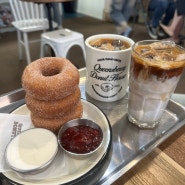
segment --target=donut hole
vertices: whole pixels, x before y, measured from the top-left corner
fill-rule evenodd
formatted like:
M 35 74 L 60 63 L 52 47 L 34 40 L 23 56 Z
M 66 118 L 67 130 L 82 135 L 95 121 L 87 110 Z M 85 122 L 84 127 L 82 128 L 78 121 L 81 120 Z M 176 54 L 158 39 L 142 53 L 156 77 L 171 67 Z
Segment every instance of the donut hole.
M 42 71 L 42 75 L 46 77 L 54 76 L 59 74 L 61 71 L 59 68 L 49 68 L 51 69 L 46 69 Z

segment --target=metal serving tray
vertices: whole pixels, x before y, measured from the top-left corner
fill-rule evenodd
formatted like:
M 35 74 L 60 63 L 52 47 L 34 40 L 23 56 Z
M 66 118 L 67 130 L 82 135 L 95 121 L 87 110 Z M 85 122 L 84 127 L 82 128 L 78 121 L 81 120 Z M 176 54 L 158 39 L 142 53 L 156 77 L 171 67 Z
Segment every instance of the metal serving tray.
M 82 96 L 84 98 L 98 106 L 107 116 L 109 120 L 112 127 L 113 139 L 113 150 L 111 160 L 109 165 L 103 177 L 99 180 L 98 184 L 109 184 L 113 182 L 117 179 L 137 163 L 148 154 L 156 147 L 171 135 L 185 124 L 185 107 L 174 101 L 171 99 L 162 118 L 160 125 L 153 129 L 141 129 L 130 123 L 127 118 L 127 97 L 126 97 L 119 101 L 108 103 L 97 101 L 88 96 L 85 92 L 86 69 L 82 69 L 80 72 L 81 76 L 80 85 Z M 185 101 L 185 95 L 184 98 Z
M 110 157 L 108 166 L 103 176 L 98 180 L 96 184 L 110 184 L 116 180 L 122 175 L 136 164 L 148 154 L 156 147 L 171 135 L 185 124 L 185 95 L 173 95 L 162 118 L 160 125 L 153 129 L 141 129 L 128 122 L 127 115 L 127 96 L 121 100 L 115 102 L 107 103 L 97 101 L 88 96 L 85 92 L 86 69 L 84 68 L 79 71 L 81 76 L 80 81 L 81 97 L 91 102 L 101 109 L 105 113 L 109 120 L 112 128 L 112 133 L 113 137 L 112 140 L 113 144 L 111 156 Z M 22 98 L 17 98 L 15 103 L 11 103 L 11 96 L 0 97 L 0 112 L 10 112 L 16 108 L 24 102 L 24 93 L 22 89 L 21 89 L 12 94 L 14 97 L 16 93 Z M 89 184 L 89 179 L 84 181 L 85 184 Z M 176 100 L 181 103 L 182 104 L 177 103 Z M 94 177 L 95 179 L 98 177 Z M 180 105 L 183 104 L 184 106 Z

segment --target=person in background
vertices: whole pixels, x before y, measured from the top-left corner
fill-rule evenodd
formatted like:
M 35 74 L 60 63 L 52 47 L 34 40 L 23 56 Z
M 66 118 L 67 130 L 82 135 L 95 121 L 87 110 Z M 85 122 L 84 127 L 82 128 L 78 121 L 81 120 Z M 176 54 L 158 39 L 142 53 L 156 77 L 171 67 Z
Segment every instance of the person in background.
M 60 10 L 61 5 L 59 4 L 61 3 L 52 3 L 53 5 L 52 4 L 53 8 L 53 20 L 58 23 L 58 28 L 62 28 L 62 15 L 61 14 L 62 10 Z
M 112 0 L 111 7 L 111 9 L 110 14 L 111 18 L 115 24 L 117 33 L 118 34 L 128 37 L 132 31 L 132 28 L 128 25 L 128 21 L 131 16 L 133 13 L 134 7 L 136 0 Z
M 165 36 L 161 29 L 160 28 L 159 24 L 161 21 L 164 25 L 168 25 L 172 18 L 173 18 L 175 10 L 175 1 L 173 0 L 150 0 L 148 7 L 149 21 L 149 28 L 148 32 L 149 36 L 153 39 L 158 39 L 156 38 Z
M 175 14 L 170 25 L 169 26 L 165 26 L 165 25 L 161 23 L 160 25 L 166 34 L 171 38 L 168 39 L 172 40 L 177 43 L 180 43 L 180 39 L 179 38 L 181 31 L 182 31 L 185 17 L 185 0 L 176 0 L 176 9 Z
M 52 11 L 51 12 L 52 20 L 56 22 L 58 25 L 58 29 L 62 28 L 62 17 L 61 12 L 62 14 L 62 9 L 60 10 L 61 5 L 59 4 L 61 3 L 54 2 L 56 3 L 51 3 L 50 6 L 52 7 L 50 7 Z M 48 11 L 45 12 L 48 14 Z

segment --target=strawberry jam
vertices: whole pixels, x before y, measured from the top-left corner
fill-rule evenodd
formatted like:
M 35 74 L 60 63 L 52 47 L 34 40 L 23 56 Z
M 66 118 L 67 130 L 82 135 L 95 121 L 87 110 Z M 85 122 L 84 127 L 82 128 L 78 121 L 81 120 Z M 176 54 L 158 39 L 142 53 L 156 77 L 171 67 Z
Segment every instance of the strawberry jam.
M 61 143 L 64 149 L 66 149 L 66 150 L 74 153 L 81 154 L 88 153 L 96 149 L 100 144 L 102 140 L 102 133 L 97 129 L 92 128 L 88 126 L 81 125 L 77 126 L 71 127 L 65 130 L 61 137 Z

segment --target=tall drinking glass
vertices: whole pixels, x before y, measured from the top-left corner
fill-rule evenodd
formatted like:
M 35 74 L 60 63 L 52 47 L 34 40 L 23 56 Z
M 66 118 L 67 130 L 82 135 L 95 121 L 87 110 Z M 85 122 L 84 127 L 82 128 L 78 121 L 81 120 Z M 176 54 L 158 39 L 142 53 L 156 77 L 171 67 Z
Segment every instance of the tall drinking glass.
M 162 116 L 165 110 L 170 98 L 176 87 L 185 66 L 185 49 L 177 45 L 171 41 L 165 41 L 143 40 L 145 41 L 140 41 L 134 44 L 132 48 L 132 56 L 130 70 L 129 88 L 128 109 L 128 115 L 129 121 L 140 127 L 145 128 L 153 128 L 159 123 Z

